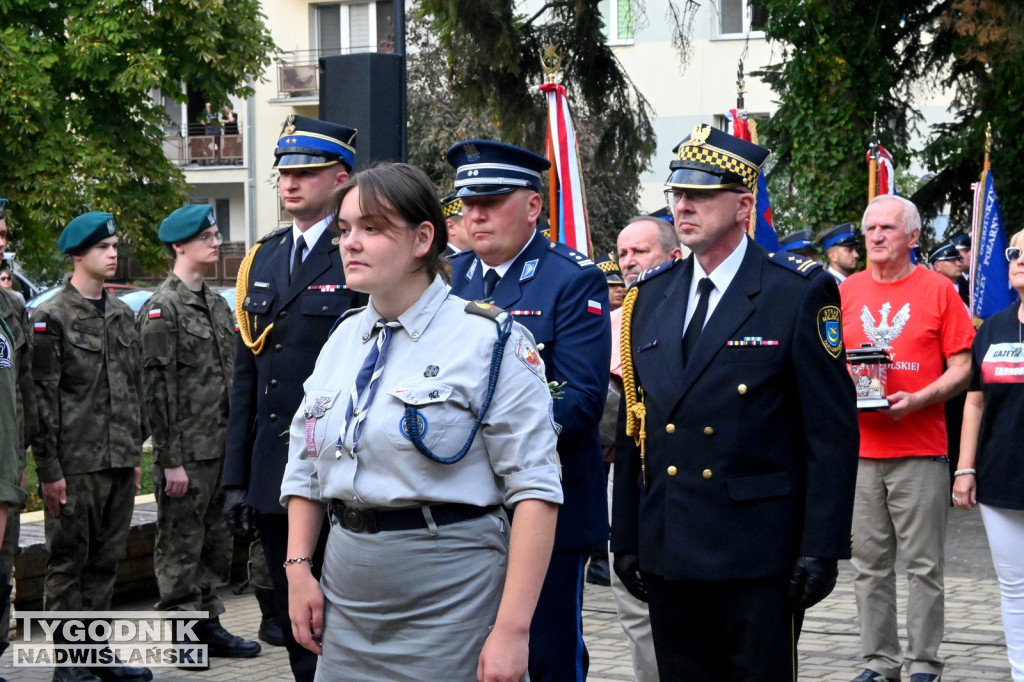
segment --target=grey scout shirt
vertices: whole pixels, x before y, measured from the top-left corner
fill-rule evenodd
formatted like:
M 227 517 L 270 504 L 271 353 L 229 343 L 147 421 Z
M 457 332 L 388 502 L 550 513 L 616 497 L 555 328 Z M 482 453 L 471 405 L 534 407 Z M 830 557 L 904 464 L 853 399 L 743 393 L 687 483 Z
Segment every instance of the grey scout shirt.
M 552 399 L 544 377 L 544 367 L 530 333 L 516 322 L 507 342 L 492 403 L 466 457 L 450 466 L 432 461 L 418 451 L 401 427 L 407 403 L 418 407 L 422 419 L 424 443 L 442 458 L 456 454 L 465 444 L 485 396 L 497 327 L 493 319 L 465 312 L 466 301 L 450 294 L 450 289 L 438 276 L 414 305 L 398 318 L 402 328 L 396 329 L 374 399 L 367 407 L 357 451 L 352 452 L 354 423 L 348 424 L 338 449 L 339 438 L 356 375 L 377 337 L 374 325 L 381 317 L 370 304 L 338 326 L 321 351 L 314 372 L 304 384 L 305 396 L 291 424 L 289 457 L 281 492 L 283 505 L 292 494 L 319 502 L 337 499 L 359 508 L 394 508 L 449 502 L 483 506 L 502 504 L 512 506 L 522 499 L 537 499 L 560 504 L 562 496 L 556 450 L 557 433 L 551 410 Z

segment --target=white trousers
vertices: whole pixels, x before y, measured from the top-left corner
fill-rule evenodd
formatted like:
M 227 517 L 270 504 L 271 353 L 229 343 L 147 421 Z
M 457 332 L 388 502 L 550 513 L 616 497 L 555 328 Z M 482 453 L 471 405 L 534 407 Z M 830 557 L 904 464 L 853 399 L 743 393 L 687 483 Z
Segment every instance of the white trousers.
M 989 542 L 994 566 L 1000 584 L 1001 598 L 1001 608 L 1008 656 L 1014 682 L 1024 682 L 1024 510 L 1015 510 L 983 505 L 979 506 Z

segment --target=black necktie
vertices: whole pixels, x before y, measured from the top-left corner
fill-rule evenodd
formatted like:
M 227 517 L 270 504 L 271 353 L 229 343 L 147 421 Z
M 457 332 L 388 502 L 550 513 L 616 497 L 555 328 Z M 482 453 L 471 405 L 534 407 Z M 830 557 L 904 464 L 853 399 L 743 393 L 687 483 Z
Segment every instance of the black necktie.
M 483 298 L 486 299 L 490 298 L 501 277 L 495 269 L 490 269 L 484 276 Z
M 294 277 L 295 274 L 302 264 L 303 260 L 303 256 L 306 246 L 303 235 L 296 240 L 294 247 L 292 263 L 290 274 L 290 278 Z
M 710 292 L 714 289 L 714 285 L 710 278 L 704 277 L 698 283 L 698 290 L 699 298 L 693 315 L 682 339 L 683 355 L 684 364 L 690 357 L 703 328 L 707 313 L 709 304 Z

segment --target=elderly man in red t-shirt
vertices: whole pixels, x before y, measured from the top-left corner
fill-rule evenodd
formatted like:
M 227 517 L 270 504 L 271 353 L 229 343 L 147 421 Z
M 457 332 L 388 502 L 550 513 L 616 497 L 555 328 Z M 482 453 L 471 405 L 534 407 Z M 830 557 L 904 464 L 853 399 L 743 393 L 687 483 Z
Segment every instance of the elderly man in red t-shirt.
M 949 488 L 943 402 L 964 389 L 968 377 L 974 329 L 965 307 L 947 278 L 911 262 L 910 251 L 920 236 L 920 216 L 914 204 L 895 195 L 879 195 L 868 205 L 861 224 L 872 269 L 850 276 L 840 287 L 845 339 L 849 349 L 869 342 L 887 349 L 892 362 L 887 371 L 888 409 L 860 414 L 860 457 L 853 523 L 853 558 L 862 654 L 868 667 L 854 682 L 885 682 L 898 679 L 905 662 L 912 682 L 936 682 L 944 664 L 938 653 L 944 626 L 943 564 Z M 894 566 L 898 547 L 907 560 L 909 579 L 907 615 L 908 647 L 904 655 L 898 641 Z

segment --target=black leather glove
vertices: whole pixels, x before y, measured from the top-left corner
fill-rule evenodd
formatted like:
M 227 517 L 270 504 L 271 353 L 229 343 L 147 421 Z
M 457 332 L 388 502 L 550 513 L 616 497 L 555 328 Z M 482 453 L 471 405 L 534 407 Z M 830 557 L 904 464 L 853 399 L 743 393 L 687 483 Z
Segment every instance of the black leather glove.
M 826 598 L 832 591 L 836 584 L 838 572 L 838 560 L 800 556 L 793 569 L 791 576 L 788 596 L 796 609 L 806 610 Z
M 630 594 L 638 600 L 646 603 L 649 599 L 640 573 L 640 564 L 638 555 L 630 553 L 615 553 L 613 563 L 614 571 Z
M 251 542 L 257 538 L 258 534 L 254 519 L 254 509 L 246 503 L 247 490 L 241 489 L 227 489 L 225 492 L 224 515 L 229 532 L 236 538 L 246 542 Z

